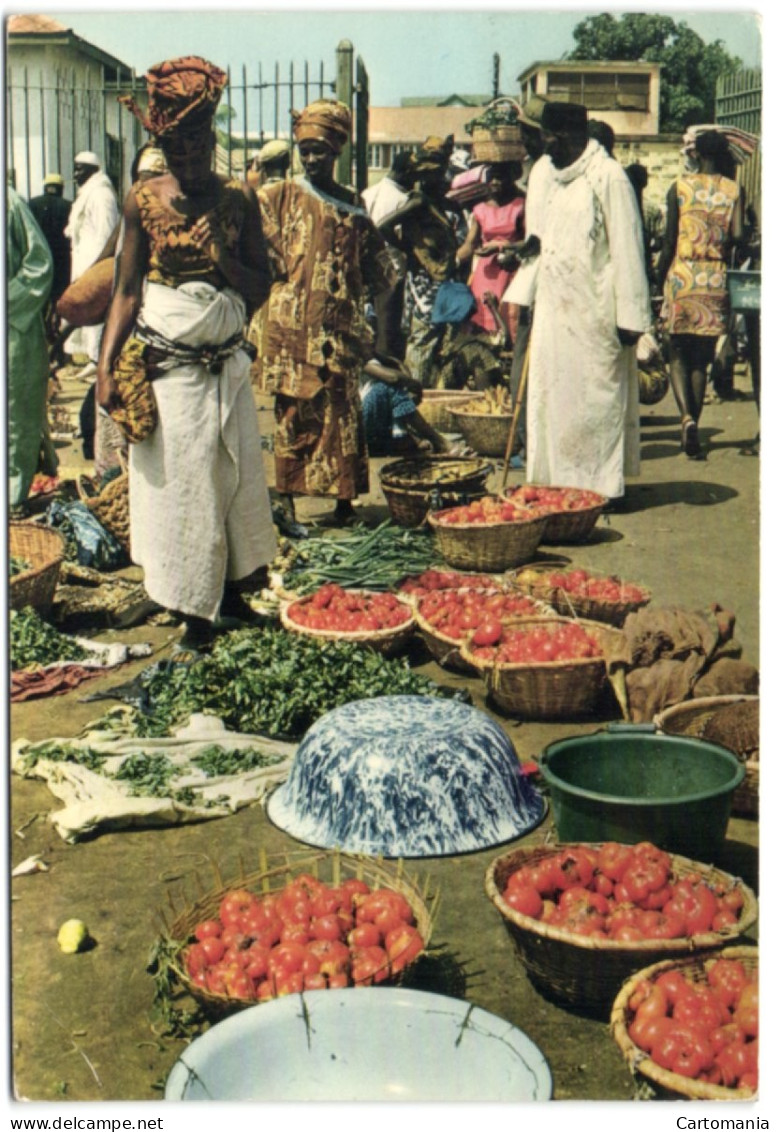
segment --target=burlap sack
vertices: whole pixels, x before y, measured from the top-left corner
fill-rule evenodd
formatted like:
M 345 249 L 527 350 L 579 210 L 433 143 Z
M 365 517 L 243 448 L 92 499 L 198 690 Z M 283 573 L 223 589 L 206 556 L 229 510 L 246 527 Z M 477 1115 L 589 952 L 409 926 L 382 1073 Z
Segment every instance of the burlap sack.
M 109 257 L 98 262 L 88 269 L 66 289 L 56 304 L 56 313 L 71 326 L 80 327 L 98 325 L 104 321 L 111 301 L 113 290 L 115 257 Z

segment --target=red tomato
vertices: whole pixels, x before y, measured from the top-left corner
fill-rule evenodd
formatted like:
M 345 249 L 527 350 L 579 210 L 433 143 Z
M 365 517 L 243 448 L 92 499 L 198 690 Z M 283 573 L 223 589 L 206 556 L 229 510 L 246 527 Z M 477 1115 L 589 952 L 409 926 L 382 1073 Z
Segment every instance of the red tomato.
M 209 964 L 201 943 L 197 943 L 190 946 L 185 952 L 184 959 L 187 971 L 190 976 L 194 976 L 200 972 L 204 971 Z
M 281 930 L 280 937 L 280 943 L 293 943 L 305 946 L 311 937 L 311 933 L 309 927 L 304 922 L 292 922 L 290 923 L 285 923 Z
M 745 1033 L 749 1038 L 758 1038 L 759 993 L 757 981 L 752 981 L 742 990 L 735 1006 L 733 1020 Z
M 347 934 L 347 941 L 350 948 L 362 948 L 379 945 L 382 939 L 382 935 L 378 927 L 370 921 L 366 922 L 356 926 Z
M 338 916 L 334 914 L 329 914 L 311 920 L 309 932 L 312 939 L 334 940 L 342 939 L 344 935 L 344 926 Z
M 740 1080 L 747 1074 L 757 1074 L 757 1043 L 737 1040 L 726 1043 L 715 1056 L 715 1061 L 722 1074 L 723 1084 L 727 1087 L 733 1087 L 739 1084 Z
M 598 870 L 614 882 L 621 881 L 624 874 L 632 860 L 632 847 L 614 842 L 606 842 L 601 847 L 598 854 Z
M 319 961 L 319 968 L 320 972 L 330 977 L 348 971 L 350 959 L 350 952 L 348 947 L 340 941 L 334 940 L 312 940 L 307 946 L 307 951 L 316 957 Z
M 692 1026 L 678 1024 L 670 1028 L 653 1046 L 651 1050 L 652 1059 L 663 1068 L 690 1078 L 698 1077 L 703 1071 L 708 1069 L 714 1064 L 714 1056 L 711 1045 L 701 1031 Z
M 224 926 L 234 926 L 253 906 L 256 902 L 254 896 L 245 889 L 237 889 L 229 892 L 224 896 L 220 904 L 219 918 Z
M 222 958 L 225 952 L 226 948 L 223 940 L 212 936 L 204 938 L 200 945 L 209 965 L 216 963 Z
M 383 947 L 376 945 L 356 949 L 353 954 L 351 970 L 351 977 L 356 986 L 363 986 L 380 983 L 386 980 L 391 972 L 391 962 L 389 954 Z
M 302 944 L 290 942 L 277 944 L 269 951 L 268 964 L 269 973 L 275 977 L 282 978 L 289 974 L 300 970 L 304 959 L 307 953 L 307 947 Z
M 691 983 L 684 977 L 680 971 L 674 970 L 662 972 L 655 981 L 657 986 L 661 988 L 672 1006 L 682 997 L 689 993 L 691 989 Z
M 222 924 L 217 920 L 212 919 L 203 921 L 196 925 L 193 933 L 197 939 L 201 941 L 207 938 L 220 936 L 222 932 Z
M 707 981 L 719 998 L 730 1008 L 735 1007 L 748 980 L 744 967 L 740 961 L 721 957 L 715 960 L 707 969 Z
M 391 962 L 391 969 L 393 973 L 397 973 L 411 962 L 424 948 L 424 942 L 419 932 L 411 924 L 404 923 L 387 934 L 385 938 L 385 947 Z
M 506 890 L 503 897 L 507 904 L 520 914 L 529 916 L 535 919 L 540 919 L 543 911 L 543 903 L 542 898 L 537 889 L 529 884 L 524 886 L 515 886 Z
M 642 1019 L 638 1014 L 628 1028 L 628 1035 L 634 1043 L 646 1052 L 650 1052 L 654 1044 L 659 1042 L 663 1038 L 667 1036 L 674 1024 L 671 1019 L 663 1015 L 654 1015 Z
M 474 632 L 471 639 L 473 644 L 477 646 L 489 646 L 497 644 L 501 638 L 502 632 L 502 627 L 500 621 L 490 620 L 485 620 Z

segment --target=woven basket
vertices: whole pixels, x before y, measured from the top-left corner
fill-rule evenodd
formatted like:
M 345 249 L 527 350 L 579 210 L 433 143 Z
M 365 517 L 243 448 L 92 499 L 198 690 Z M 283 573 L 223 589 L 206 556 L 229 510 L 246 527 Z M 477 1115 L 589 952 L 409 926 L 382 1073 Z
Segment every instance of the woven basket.
M 288 631 L 323 641 L 346 642 L 371 648 L 387 656 L 395 655 L 404 649 L 414 634 L 415 624 L 411 608 L 408 612 L 408 620 L 399 626 L 370 632 L 349 632 L 309 628 L 296 622 L 290 618 L 289 611 L 296 601 L 286 601 L 280 605 L 280 618 L 282 626 Z M 367 591 L 351 590 L 346 592 L 370 596 L 375 596 Z
M 556 1000 L 607 1016 L 623 982 L 642 967 L 664 959 L 682 959 L 697 953 L 710 952 L 736 940 L 757 919 L 757 901 L 753 892 L 739 879 L 710 866 L 672 854 L 672 868 L 676 879 L 694 875 L 730 887 L 738 887 L 745 901 L 738 923 L 728 930 L 704 933 L 682 940 L 645 940 L 626 942 L 579 935 L 518 913 L 502 899 L 510 873 L 523 866 L 534 864 L 561 851 L 560 843 L 529 848 L 516 849 L 496 859 L 487 870 L 485 881 L 487 894 L 501 913 L 531 980 L 538 988 Z M 599 849 L 597 842 L 589 847 Z
M 654 722 L 658 728 L 666 734 L 685 735 L 701 738 L 708 723 L 718 710 L 731 704 L 748 701 L 759 701 L 759 696 L 739 695 L 724 695 L 716 697 L 705 697 L 685 701 L 666 709 L 655 716 Z M 735 792 L 731 812 L 753 818 L 758 818 L 759 802 L 759 756 L 744 758 L 744 752 L 731 748 L 744 764 L 746 773 L 742 782 Z
M 426 520 L 431 507 L 432 495 L 438 506 L 445 508 L 460 505 L 485 495 L 485 486 L 484 481 L 478 485 L 457 491 L 441 491 L 437 488 L 417 490 L 390 486 L 382 483 L 382 488 L 391 517 L 396 524 L 408 528 L 420 527 Z
M 425 390 L 417 408 L 421 416 L 436 430 L 442 432 L 449 432 L 456 431 L 456 427 L 451 411 L 474 399 L 474 390 Z
M 380 468 L 379 475 L 381 484 L 392 488 L 419 491 L 437 489 L 444 491 L 464 491 L 483 487 L 488 477 L 494 470 L 494 465 L 482 458 L 442 455 L 427 456 L 397 460 Z
M 458 430 L 472 449 L 482 455 L 496 457 L 505 455 L 509 436 L 513 423 L 513 414 L 481 414 L 452 410 L 451 415 Z M 518 451 L 520 444 L 520 436 L 516 431 L 511 450 L 512 454 Z
M 521 520 L 492 524 L 442 524 L 439 518 L 441 512 L 429 514 L 428 521 L 433 529 L 438 551 L 447 563 L 455 568 L 483 572 L 500 572 L 532 560 L 543 535 L 546 517 L 530 520 Z
M 128 473 L 124 469 L 120 475 L 113 479 L 96 495 L 89 494 L 81 478 L 77 482 L 79 496 L 101 524 L 120 544 L 128 555 L 130 551 L 130 529 Z
M 10 578 L 10 608 L 15 609 L 31 606 L 43 614 L 50 609 L 56 589 L 65 552 L 64 539 L 59 532 L 39 524 L 21 521 L 10 521 L 9 526 L 9 557 L 19 557 L 30 563 L 30 568 Z
M 607 673 L 605 657 L 599 657 L 535 663 L 492 663 L 473 656 L 468 639 L 461 647 L 462 659 L 479 671 L 485 681 L 487 690 L 494 703 L 504 712 L 536 720 L 576 718 L 591 711 L 606 681 Z M 616 631 L 603 625 L 582 621 L 582 627 L 599 639 L 606 654 L 608 647 L 608 635 Z M 552 617 L 518 619 L 511 627 L 553 626 L 566 619 Z
M 195 898 L 184 890 L 169 895 L 169 908 L 159 910 L 160 927 L 165 938 L 182 943 L 172 964 L 177 980 L 204 1008 L 211 1017 L 223 1017 L 258 1003 L 256 999 L 238 999 L 212 992 L 194 983 L 184 968 L 180 957 L 186 945 L 192 940 L 195 926 L 203 920 L 217 918 L 221 899 L 232 889 L 243 888 L 262 896 L 279 892 L 292 878 L 306 872 L 335 887 L 351 876 L 361 879 L 373 889 L 387 887 L 402 894 L 412 908 L 415 924 L 428 948 L 439 903 L 439 891 L 431 889 L 429 877 L 420 878 L 407 872 L 401 860 L 391 866 L 378 859 L 342 855 L 338 850 L 331 852 L 307 850 L 269 855 L 261 849 L 258 869 L 247 871 L 242 867 L 239 875 L 226 882 L 214 864 L 215 880 L 207 890 L 199 876 L 192 880 L 198 891 Z M 401 983 L 408 975 L 411 964 L 398 974 L 389 976 L 387 983 Z
M 556 544 L 582 543 L 588 540 L 608 500 L 602 496 L 599 502 L 589 507 L 574 511 L 564 511 L 548 514 L 547 523 L 542 541 L 545 545 Z M 501 497 L 512 500 L 513 491 L 502 493 Z M 567 490 L 564 486 L 561 490 Z
M 518 125 L 502 125 L 490 129 L 475 127 L 472 133 L 472 158 L 476 161 L 482 163 L 497 163 L 522 161 L 525 155 L 525 149 L 522 138 L 522 128 Z
M 605 623 L 618 628 L 622 626 L 629 613 L 635 612 L 649 603 L 653 594 L 647 589 L 641 586 L 644 595 L 641 601 L 621 601 L 611 602 L 574 594 L 559 586 L 550 585 L 544 578 L 544 573 L 559 572 L 560 567 L 540 567 L 535 576 L 524 583 L 521 570 L 515 574 L 512 584 L 516 585 L 521 591 L 539 600 L 547 603 L 558 613 L 566 617 L 581 617 Z
M 696 955 L 681 959 L 666 959 L 640 970 L 623 985 L 613 1005 L 610 1018 L 610 1030 L 632 1072 L 649 1082 L 657 1099 L 690 1099 L 714 1101 L 729 1100 L 744 1101 L 754 1099 L 755 1095 L 751 1090 L 726 1087 L 692 1079 L 663 1069 L 632 1041 L 627 1032 L 633 1016 L 628 1003 L 639 983 L 645 980 L 653 981 L 665 971 L 677 970 L 694 983 L 706 984 L 707 968 L 719 958 L 739 960 L 748 971 L 758 971 L 758 946 L 737 946 L 725 949 L 712 956 Z

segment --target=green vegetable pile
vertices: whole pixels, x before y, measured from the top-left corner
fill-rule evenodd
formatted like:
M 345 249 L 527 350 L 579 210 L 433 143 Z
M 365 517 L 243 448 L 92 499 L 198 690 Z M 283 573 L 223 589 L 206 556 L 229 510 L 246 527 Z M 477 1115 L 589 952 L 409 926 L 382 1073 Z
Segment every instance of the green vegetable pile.
M 511 103 L 504 103 L 488 107 L 483 114 L 465 124 L 465 131 L 472 135 L 474 128 L 492 130 L 500 126 L 510 126 L 519 125 L 520 117 L 517 108 Z
M 42 619 L 32 607 L 27 607 L 20 610 L 12 610 L 10 616 L 10 648 L 11 670 L 15 671 L 39 665 L 43 666 L 57 662 L 85 660 L 91 654 L 70 637 L 61 633 Z
M 430 531 L 398 527 L 388 519 L 373 530 L 362 525 L 333 535 L 311 536 L 296 546 L 293 561 L 283 576 L 283 586 L 302 595 L 312 592 L 328 581 L 346 588 L 381 590 L 391 589 L 406 577 L 442 565 Z
M 25 771 L 31 770 L 40 759 L 58 762 L 70 762 L 83 766 L 92 771 L 100 772 L 106 760 L 106 756 L 89 748 L 81 748 L 66 743 L 62 744 L 53 741 L 36 745 L 35 749 L 27 751 L 23 756 L 23 763 Z
M 272 628 L 239 630 L 219 637 L 211 653 L 193 664 L 154 665 L 139 676 L 144 691 L 143 708 L 136 703 L 128 712 L 133 734 L 142 737 L 165 737 L 196 712 L 217 715 L 230 730 L 282 739 L 299 739 L 314 721 L 332 709 L 355 700 L 395 694 L 444 694 L 432 681 L 411 671 L 405 659 L 388 659 L 375 652 L 345 642 L 320 642 Z
M 26 558 L 11 555 L 9 559 L 9 567 L 10 577 L 13 577 L 31 569 L 31 563 Z

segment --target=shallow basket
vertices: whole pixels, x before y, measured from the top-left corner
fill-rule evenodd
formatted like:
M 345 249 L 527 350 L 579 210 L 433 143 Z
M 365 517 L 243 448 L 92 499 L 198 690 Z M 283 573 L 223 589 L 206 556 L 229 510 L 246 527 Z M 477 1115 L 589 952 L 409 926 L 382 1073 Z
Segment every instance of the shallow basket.
M 632 1073 L 648 1083 L 657 1099 L 683 1099 L 717 1101 L 727 1100 L 744 1101 L 754 1099 L 755 1095 L 750 1089 L 729 1088 L 689 1078 L 664 1069 L 630 1039 L 628 1029 L 633 1016 L 628 1004 L 639 983 L 645 980 L 652 982 L 665 971 L 679 971 L 692 982 L 706 985 L 707 968 L 719 958 L 738 960 L 751 972 L 759 970 L 758 946 L 734 946 L 710 955 L 699 954 L 681 959 L 665 959 L 642 969 L 624 983 L 613 1004 L 610 1019 L 610 1029 L 613 1037 L 629 1065 Z
M 30 568 L 10 578 L 9 591 L 10 608 L 17 610 L 29 606 L 44 614 L 51 608 L 59 578 L 61 566 L 65 553 L 65 544 L 61 533 L 41 524 L 12 520 L 9 524 L 9 538 L 8 547 L 9 557 L 19 557 L 30 563 Z
M 90 495 L 80 478 L 77 483 L 80 498 L 103 526 L 117 541 L 128 554 L 130 550 L 129 485 L 127 470 L 123 470 L 119 475 L 106 484 L 98 494 Z
M 611 602 L 589 597 L 571 594 L 560 586 L 554 586 L 545 580 L 544 573 L 559 572 L 561 567 L 552 567 L 543 571 L 540 567 L 537 577 L 524 582 L 520 571 L 511 582 L 523 592 L 541 601 L 548 603 L 556 612 L 566 617 L 581 617 L 605 623 L 618 628 L 622 626 L 627 616 L 648 604 L 652 597 L 651 591 L 642 586 L 643 598 L 639 601 L 623 601 Z
M 444 491 L 464 491 L 484 485 L 490 473 L 494 471 L 494 465 L 483 458 L 471 456 L 466 457 L 438 454 L 401 459 L 382 466 L 379 470 L 380 481 L 383 486 L 417 491 L 437 489 Z
M 486 871 L 485 884 L 487 894 L 501 914 L 531 980 L 537 988 L 554 999 L 606 1017 L 624 981 L 644 966 L 666 959 L 679 959 L 716 950 L 736 940 L 757 919 L 757 901 L 753 892 L 741 880 L 715 868 L 677 855 L 671 855 L 673 871 L 676 879 L 695 876 L 729 888 L 738 887 L 745 900 L 738 923 L 727 930 L 706 932 L 681 940 L 644 940 L 628 942 L 578 935 L 559 927 L 543 923 L 516 911 L 504 901 L 502 894 L 511 873 L 522 866 L 533 865 L 564 848 L 560 843 L 514 850 L 494 860 Z M 589 847 L 599 849 L 599 843 L 590 843 Z
M 395 487 L 382 483 L 382 488 L 391 517 L 396 524 L 408 528 L 415 528 L 420 526 L 426 521 L 433 498 L 438 506 L 446 508 L 466 503 L 485 494 L 485 485 L 484 480 L 480 483 L 457 491 L 441 491 L 437 488 L 414 489 Z
M 387 656 L 394 655 L 403 650 L 414 634 L 415 624 L 411 609 L 407 621 L 398 626 L 371 632 L 350 632 L 309 628 L 290 619 L 289 612 L 291 606 L 304 599 L 297 598 L 282 603 L 280 607 L 280 618 L 282 626 L 288 631 L 322 641 L 346 642 L 371 648 Z M 370 596 L 369 591 L 350 590 L 346 592 Z
M 480 414 L 456 410 L 452 410 L 451 414 L 457 431 L 461 433 L 469 447 L 484 456 L 503 457 L 506 453 L 507 443 L 513 422 L 513 414 Z M 511 453 L 518 452 L 520 444 L 520 435 L 516 432 L 513 441 Z
M 606 656 L 536 663 L 492 663 L 474 656 L 468 640 L 461 647 L 461 654 L 465 662 L 479 671 L 485 681 L 488 693 L 497 706 L 506 713 L 539 720 L 575 718 L 588 714 L 592 709 L 607 679 L 606 657 L 611 636 L 615 631 L 600 624 L 581 622 L 583 628 L 598 638 Z M 547 617 L 523 618 L 513 622 L 512 627 L 554 626 L 566 618 Z
M 442 633 L 423 616 L 419 608 L 419 600 L 414 600 L 413 607 L 417 629 L 433 659 L 444 668 L 472 675 L 480 675 L 480 671 L 464 657 L 461 648 L 462 642 L 454 640 Z M 547 616 L 555 614 L 553 610 L 545 607 L 541 602 L 535 616 L 542 615 Z M 512 615 L 517 618 L 522 619 L 522 615 Z M 501 592 L 498 585 L 494 592 Z
M 558 544 L 583 543 L 589 539 L 598 520 L 608 502 L 607 497 L 601 496 L 598 502 L 589 507 L 578 510 L 554 512 L 547 515 L 547 523 L 542 540 L 544 544 Z M 512 501 L 512 490 L 502 493 L 501 497 Z M 574 490 L 562 486 L 559 490 Z M 531 503 L 524 506 L 533 506 Z
M 687 700 L 668 708 L 656 715 L 654 722 L 658 728 L 666 734 L 691 736 L 701 739 L 708 723 L 718 710 L 735 703 L 758 701 L 759 696 L 741 695 L 724 695 Z M 732 813 L 757 819 L 759 810 L 759 757 L 745 759 L 743 752 L 730 748 L 745 765 L 745 777 L 735 792 L 732 803 Z
M 451 432 L 455 430 L 455 423 L 452 417 L 452 411 L 474 399 L 475 395 L 474 390 L 444 390 L 425 390 L 417 407 L 420 414 L 435 430 L 442 432 Z
M 411 906 L 416 927 L 428 948 L 439 903 L 439 891 L 431 888 L 430 879 L 409 873 L 401 860 L 389 865 L 378 859 L 344 855 L 337 851 L 305 850 L 274 854 L 260 850 L 258 868 L 245 872 L 243 865 L 239 874 L 226 882 L 214 863 L 214 879 L 208 888 L 196 873 L 191 879 L 191 885 L 198 889 L 196 897 L 183 888 L 169 895 L 169 907 L 158 911 L 163 938 L 180 944 L 172 962 L 172 969 L 179 982 L 204 1008 L 211 1017 L 223 1017 L 250 1006 L 257 1005 L 257 999 L 240 999 L 212 992 L 194 983 L 184 968 L 180 958 L 186 945 L 194 940 L 193 931 L 200 921 L 217 918 L 222 898 L 233 889 L 244 888 L 260 896 L 278 893 L 293 878 L 305 872 L 335 887 L 351 876 L 361 879 L 373 889 L 387 887 L 401 893 Z M 387 983 L 402 983 L 408 974 L 413 962 L 397 975 L 389 975 Z
M 492 524 L 449 524 L 440 522 L 441 511 L 429 514 L 428 520 L 434 532 L 436 544 L 440 554 L 449 565 L 459 569 L 488 572 L 501 572 L 529 561 L 534 557 L 543 535 L 546 517 L 542 516 L 536 519 L 525 519 Z

